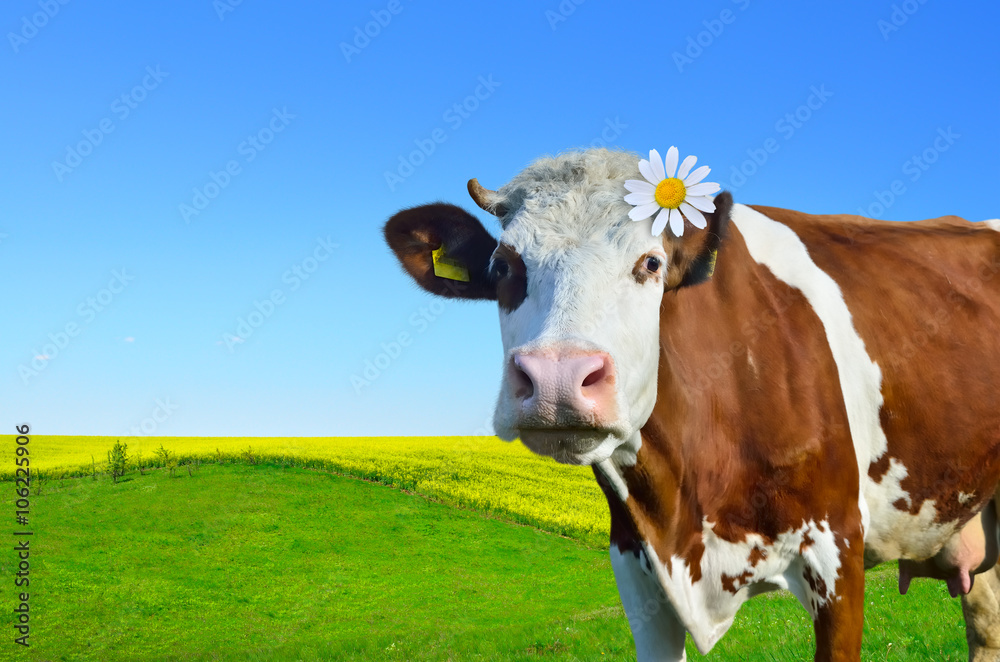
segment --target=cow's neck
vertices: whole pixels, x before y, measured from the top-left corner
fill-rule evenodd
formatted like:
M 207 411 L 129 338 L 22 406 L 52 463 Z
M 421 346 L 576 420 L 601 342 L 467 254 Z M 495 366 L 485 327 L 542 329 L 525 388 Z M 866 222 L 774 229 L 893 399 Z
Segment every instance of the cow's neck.
M 611 543 L 622 550 L 637 550 L 640 537 L 661 552 L 686 558 L 690 566 L 698 564 L 704 519 L 714 520 L 724 506 L 711 495 L 741 487 L 732 483 L 740 474 L 741 455 L 732 451 L 741 434 L 748 432 L 731 420 L 734 413 L 762 403 L 759 395 L 753 403 L 741 401 L 755 370 L 782 370 L 789 356 L 780 340 L 788 312 L 801 303 L 800 297 L 778 282 L 768 270 L 752 259 L 740 234 L 734 226 L 719 253 L 714 276 L 704 283 L 665 293 L 661 310 L 660 353 L 657 402 L 650 418 L 641 431 L 642 443 L 635 466 L 614 465 L 617 476 L 608 477 L 609 463 L 595 472 L 608 497 L 612 513 Z M 754 342 L 757 337 L 768 338 L 767 344 Z

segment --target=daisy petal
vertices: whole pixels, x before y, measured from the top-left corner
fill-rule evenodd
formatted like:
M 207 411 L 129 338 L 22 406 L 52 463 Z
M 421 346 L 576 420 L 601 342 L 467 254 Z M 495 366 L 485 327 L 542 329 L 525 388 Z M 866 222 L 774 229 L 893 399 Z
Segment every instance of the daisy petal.
M 711 169 L 707 166 L 701 166 L 693 171 L 684 181 L 685 186 L 691 186 L 700 182 L 708 175 Z
M 655 168 L 657 166 L 652 165 L 650 161 L 640 160 L 639 167 L 640 172 L 644 178 L 654 186 L 658 184 L 663 178 L 657 176 Z M 657 159 L 655 163 L 660 164 Z M 659 166 L 662 170 L 662 165 Z
M 693 155 L 690 155 L 683 160 L 677 173 L 677 178 L 684 180 L 688 175 L 691 169 L 697 161 L 697 157 Z
M 661 234 L 666 226 L 669 218 L 669 209 L 665 208 L 661 208 L 661 211 L 657 214 L 652 227 L 652 234 L 654 237 Z
M 705 228 L 707 225 L 707 221 L 701 212 L 691 205 L 685 202 L 682 202 L 679 208 L 691 223 L 697 228 Z
M 684 227 L 684 220 L 681 214 L 676 209 L 672 209 L 669 221 L 670 227 L 672 232 L 676 237 L 680 237 L 683 235 Z
M 687 195 L 696 196 L 700 196 L 709 195 L 717 192 L 722 188 L 718 183 L 706 182 L 687 187 Z
M 704 212 L 714 212 L 715 208 L 714 201 L 710 198 L 699 196 L 687 196 L 685 202 L 698 209 Z
M 666 177 L 671 178 L 675 177 L 679 155 L 677 148 L 675 146 L 671 146 L 667 152 L 665 166 L 665 173 Z
M 651 203 L 655 201 L 655 197 L 652 193 L 640 192 L 633 192 L 623 197 L 626 203 L 636 206 Z
M 651 194 L 655 192 L 655 186 L 646 181 L 638 180 L 625 180 L 624 187 L 631 192 L 640 192 L 645 193 L 647 192 Z
M 663 168 L 663 161 L 657 150 L 654 149 L 650 151 L 650 162 L 653 172 L 658 179 L 653 183 L 658 183 L 666 178 Z
M 630 211 L 628 215 L 633 221 L 640 221 L 650 217 L 655 212 L 660 208 L 657 203 L 653 202 L 648 204 L 637 206 Z

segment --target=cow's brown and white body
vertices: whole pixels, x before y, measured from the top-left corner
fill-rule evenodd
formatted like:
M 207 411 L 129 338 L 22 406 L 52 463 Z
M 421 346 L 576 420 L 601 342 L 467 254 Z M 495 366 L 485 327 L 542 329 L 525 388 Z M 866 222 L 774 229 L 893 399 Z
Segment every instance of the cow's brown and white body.
M 848 216 L 814 216 L 778 209 L 734 205 L 722 194 L 706 231 L 650 241 L 648 224 L 629 222 L 620 184 L 635 171 L 636 156 L 595 150 L 538 162 L 496 193 L 473 188 L 478 203 L 502 216 L 499 244 L 450 206 L 438 205 L 400 212 L 386 227 L 387 238 L 408 270 L 426 289 L 448 296 L 499 299 L 506 357 L 496 420 L 498 433 L 565 462 L 590 463 L 612 509 L 611 558 L 640 660 L 683 660 L 685 632 L 705 652 L 726 632 L 740 604 L 759 592 L 783 588 L 793 592 L 815 620 L 818 659 L 859 659 L 863 619 L 864 568 L 901 558 L 900 590 L 916 575 L 945 579 L 954 594 L 969 592 L 974 574 L 991 570 L 998 559 L 995 494 L 1000 473 L 1000 336 L 1000 223 L 972 224 L 952 216 L 918 223 L 893 223 Z M 998 613 L 993 594 L 976 600 L 976 591 L 991 591 L 994 582 L 975 589 L 966 604 L 973 642 L 989 645 Z M 471 282 L 445 282 L 432 274 L 428 253 L 439 246 L 470 268 Z
M 714 276 L 707 282 L 664 295 L 661 329 L 661 356 L 657 407 L 643 429 L 644 443 L 635 468 L 597 468 L 615 519 L 612 543 L 625 553 L 616 560 L 616 576 L 642 595 L 649 580 L 662 584 L 678 619 L 703 651 L 725 632 L 738 606 L 764 583 L 789 588 L 817 619 L 832 619 L 838 626 L 818 630 L 833 638 L 842 631 L 860 639 L 863 566 L 893 559 L 928 559 L 951 551 L 932 565 L 953 584 L 995 555 L 996 533 L 991 529 L 992 549 L 962 553 L 961 528 L 992 500 L 1000 470 L 1000 419 L 996 389 L 1000 381 L 1000 262 L 1000 233 L 953 218 L 906 225 L 846 217 L 816 217 L 787 211 L 736 205 Z M 670 612 L 661 617 L 633 606 L 629 618 L 639 646 L 645 630 L 669 631 Z M 631 493 L 618 505 L 615 473 Z

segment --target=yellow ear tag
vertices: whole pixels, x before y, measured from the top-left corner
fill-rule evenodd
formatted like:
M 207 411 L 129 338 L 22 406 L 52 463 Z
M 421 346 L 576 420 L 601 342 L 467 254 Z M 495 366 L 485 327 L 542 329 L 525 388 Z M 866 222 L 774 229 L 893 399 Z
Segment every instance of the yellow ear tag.
M 716 266 L 717 254 L 717 250 L 712 250 L 709 258 L 708 265 L 708 273 L 707 277 L 711 278 L 714 273 Z
M 459 262 L 445 257 L 444 244 L 432 252 L 432 256 L 435 275 L 442 278 L 459 281 L 466 282 L 470 281 L 468 270 Z

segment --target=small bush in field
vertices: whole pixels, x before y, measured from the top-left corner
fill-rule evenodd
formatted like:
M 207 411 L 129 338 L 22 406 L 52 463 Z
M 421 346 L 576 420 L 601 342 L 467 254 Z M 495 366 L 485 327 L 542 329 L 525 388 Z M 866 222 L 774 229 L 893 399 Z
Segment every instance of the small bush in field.
M 172 453 L 161 444 L 158 449 L 156 449 L 155 454 L 158 460 L 164 467 L 168 468 L 169 474 L 172 477 L 177 466 L 177 458 L 176 453 Z
M 118 478 L 124 476 L 128 457 L 127 452 L 127 444 L 122 444 L 118 439 L 112 449 L 108 451 L 108 466 L 113 478 L 113 482 L 117 483 Z

